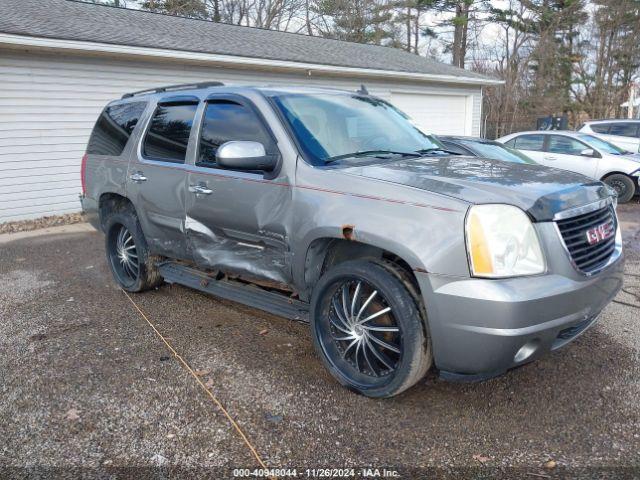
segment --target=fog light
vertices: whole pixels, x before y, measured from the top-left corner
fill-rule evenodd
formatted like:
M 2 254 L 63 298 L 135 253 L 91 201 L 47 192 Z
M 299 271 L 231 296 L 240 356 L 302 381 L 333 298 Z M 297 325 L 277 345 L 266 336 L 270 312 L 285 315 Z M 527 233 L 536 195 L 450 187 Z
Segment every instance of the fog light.
M 514 362 L 518 363 L 522 362 L 530 358 L 536 351 L 540 345 L 540 339 L 534 339 L 524 344 L 518 351 L 514 357 Z

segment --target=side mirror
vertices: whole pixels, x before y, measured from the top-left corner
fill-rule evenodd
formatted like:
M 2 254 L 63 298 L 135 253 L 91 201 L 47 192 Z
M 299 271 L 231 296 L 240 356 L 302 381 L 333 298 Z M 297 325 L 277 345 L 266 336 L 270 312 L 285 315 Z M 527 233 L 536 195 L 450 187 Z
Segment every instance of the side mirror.
M 216 155 L 216 162 L 218 166 L 225 168 L 236 170 L 265 171 L 271 171 L 275 168 L 277 160 L 274 155 L 267 155 L 264 147 L 260 142 L 248 141 L 229 141 L 221 145 L 218 149 Z
M 582 156 L 589 157 L 593 157 L 595 156 L 595 152 L 593 149 L 589 148 L 581 151 L 580 154 Z

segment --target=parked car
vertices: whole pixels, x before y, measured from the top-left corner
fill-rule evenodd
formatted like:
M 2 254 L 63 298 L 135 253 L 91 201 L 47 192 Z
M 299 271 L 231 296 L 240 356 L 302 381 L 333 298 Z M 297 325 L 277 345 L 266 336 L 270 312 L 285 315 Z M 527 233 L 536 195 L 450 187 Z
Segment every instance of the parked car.
M 496 140 L 507 146 L 521 151 L 542 165 L 573 171 L 604 182 L 616 190 L 619 202 L 624 203 L 630 201 L 638 190 L 638 184 L 640 177 L 640 161 L 614 145 L 591 135 L 572 131 L 530 131 L 511 134 Z
M 637 154 L 640 152 L 640 119 L 636 120 L 628 119 L 612 119 L 610 120 L 597 120 L 585 122 L 578 130 L 578 131 L 596 136 L 617 146 L 629 152 Z
M 517 150 L 508 147 L 498 142 L 482 138 L 465 136 L 437 136 L 436 138 L 441 142 L 446 150 L 453 153 L 461 155 L 466 155 L 510 162 L 530 164 L 535 164 L 536 162 Z
M 140 292 L 169 281 L 297 320 L 308 321 L 316 351 L 333 377 L 350 389 L 372 397 L 390 397 L 412 386 L 433 366 L 445 379 L 478 380 L 498 375 L 564 346 L 591 326 L 622 285 L 623 254 L 614 196 L 606 185 L 573 173 L 540 166 L 442 154 L 441 147 L 385 102 L 367 94 L 322 89 L 237 87 L 206 84 L 171 87 L 131 94 L 108 104 L 98 119 L 82 162 L 83 210 L 93 225 L 105 233 L 106 256 L 115 280 L 125 291 Z

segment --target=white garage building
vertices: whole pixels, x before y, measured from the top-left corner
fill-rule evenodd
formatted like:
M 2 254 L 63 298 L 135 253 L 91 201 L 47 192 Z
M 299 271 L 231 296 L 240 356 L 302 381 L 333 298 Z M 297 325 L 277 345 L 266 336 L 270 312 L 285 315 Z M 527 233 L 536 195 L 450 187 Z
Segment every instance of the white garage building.
M 79 176 L 80 162 L 94 122 L 105 103 L 125 93 L 156 86 L 218 79 L 227 84 L 303 84 L 355 89 L 364 83 L 370 93 L 389 100 L 410 115 L 424 131 L 443 134 L 480 135 L 482 86 L 499 83 L 486 77 L 391 48 L 357 44 L 295 34 L 188 19 L 66 0 L 0 0 L 0 187 L 0 223 L 78 211 Z

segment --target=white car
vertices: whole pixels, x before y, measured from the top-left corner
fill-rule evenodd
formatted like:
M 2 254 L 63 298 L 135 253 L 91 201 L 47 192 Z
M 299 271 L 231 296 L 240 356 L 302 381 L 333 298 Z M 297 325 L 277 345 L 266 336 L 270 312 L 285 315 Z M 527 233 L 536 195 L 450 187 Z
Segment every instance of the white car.
M 590 134 L 614 144 L 623 149 L 629 152 L 637 154 L 640 152 L 640 119 L 636 120 L 625 120 L 620 119 L 616 120 L 597 120 L 585 122 L 578 130 L 579 132 Z
M 625 150 L 592 135 L 571 131 L 530 131 L 511 134 L 497 139 L 497 141 L 522 152 L 540 164 L 583 174 L 594 179 L 601 180 L 616 190 L 618 197 L 618 201 L 622 203 L 630 201 L 636 192 L 640 190 L 638 186 L 640 177 L 640 159 L 629 154 Z

